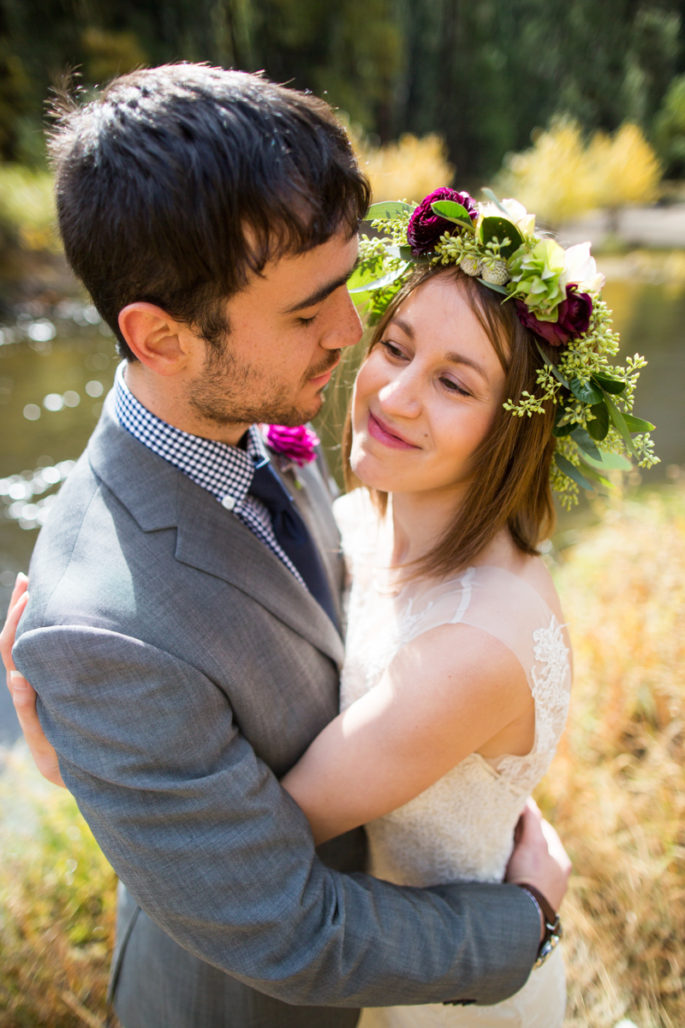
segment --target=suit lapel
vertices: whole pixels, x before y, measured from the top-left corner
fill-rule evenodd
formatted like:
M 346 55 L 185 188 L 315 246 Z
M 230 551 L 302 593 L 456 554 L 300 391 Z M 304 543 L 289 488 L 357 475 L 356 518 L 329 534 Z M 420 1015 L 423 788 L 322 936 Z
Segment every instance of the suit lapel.
M 93 469 L 124 505 L 144 532 L 152 532 L 170 528 L 177 529 L 176 559 L 203 572 L 220 578 L 250 596 L 284 623 L 339 664 L 343 657 L 343 644 L 338 631 L 316 601 L 279 560 L 236 516 L 223 509 L 212 496 L 139 442 L 114 420 L 111 396 L 107 400 L 101 420 L 89 444 L 87 454 Z M 303 512 L 311 525 L 312 508 Z M 314 534 L 318 542 L 321 533 Z

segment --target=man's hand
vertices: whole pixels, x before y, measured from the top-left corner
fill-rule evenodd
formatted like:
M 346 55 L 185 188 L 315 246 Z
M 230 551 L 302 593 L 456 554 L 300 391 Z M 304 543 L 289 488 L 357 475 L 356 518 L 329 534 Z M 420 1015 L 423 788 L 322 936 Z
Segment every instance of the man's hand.
M 517 825 L 514 848 L 508 864 L 505 879 L 512 884 L 527 883 L 535 886 L 548 900 L 554 911 L 558 911 L 566 891 L 571 870 L 571 863 L 556 831 L 542 816 L 534 800 L 529 800 Z
M 12 650 L 15 640 L 17 627 L 28 601 L 28 579 L 21 572 L 17 577 L 3 628 L 0 634 L 0 652 L 5 669 L 7 686 L 11 695 L 20 726 L 35 763 L 42 775 L 54 784 L 64 787 L 56 752 L 43 733 L 36 711 L 36 693 L 23 676 L 17 671 L 12 658 Z

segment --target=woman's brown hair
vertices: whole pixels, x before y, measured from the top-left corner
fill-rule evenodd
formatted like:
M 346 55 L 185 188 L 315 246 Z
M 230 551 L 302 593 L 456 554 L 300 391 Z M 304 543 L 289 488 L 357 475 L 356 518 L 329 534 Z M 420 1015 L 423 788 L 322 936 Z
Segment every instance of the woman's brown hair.
M 473 455 L 473 474 L 462 503 L 440 541 L 416 565 L 416 573 L 441 576 L 469 566 L 502 528 L 507 527 L 514 542 L 524 554 L 537 554 L 539 544 L 553 530 L 555 519 L 549 476 L 554 450 L 554 404 L 549 404 L 543 414 L 515 416 L 500 405 L 488 433 Z M 436 275 L 449 276 L 465 289 L 471 307 L 487 334 L 505 372 L 504 397 L 517 401 L 524 391 L 535 393 L 537 371 L 543 362 L 533 336 L 520 322 L 512 303 L 503 303 L 500 295 L 456 268 L 439 267 L 418 271 L 396 296 L 373 333 L 368 351 L 376 345 L 400 305 L 415 289 Z M 349 465 L 351 442 L 351 417 L 348 411 L 344 435 L 345 477 L 348 489 L 360 485 Z M 387 494 L 371 490 L 372 497 L 382 512 L 387 507 Z M 551 349 L 540 343 L 545 352 Z M 552 350 L 548 358 L 556 359 Z

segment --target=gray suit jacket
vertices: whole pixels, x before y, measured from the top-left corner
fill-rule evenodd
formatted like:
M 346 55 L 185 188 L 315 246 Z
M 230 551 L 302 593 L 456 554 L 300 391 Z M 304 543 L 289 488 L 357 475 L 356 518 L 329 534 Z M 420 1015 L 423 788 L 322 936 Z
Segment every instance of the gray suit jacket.
M 38 690 L 41 722 L 60 755 L 61 773 L 129 895 L 122 898 L 114 976 L 116 1007 L 127 1028 L 287 1025 L 353 1025 L 357 1006 L 456 1000 L 493 1003 L 521 987 L 536 954 L 540 924 L 528 896 L 514 886 L 453 885 L 424 890 L 399 888 L 356 872 L 362 867 L 358 834 L 346 836 L 316 854 L 305 817 L 277 782 L 337 710 L 338 673 L 344 650 L 339 635 L 322 610 L 270 551 L 216 500 L 121 429 L 112 416 L 111 396 L 92 439 L 55 503 L 30 563 L 31 601 L 15 650 L 16 664 Z M 326 486 L 313 465 L 296 499 L 325 557 L 334 589 L 340 586 L 338 541 Z

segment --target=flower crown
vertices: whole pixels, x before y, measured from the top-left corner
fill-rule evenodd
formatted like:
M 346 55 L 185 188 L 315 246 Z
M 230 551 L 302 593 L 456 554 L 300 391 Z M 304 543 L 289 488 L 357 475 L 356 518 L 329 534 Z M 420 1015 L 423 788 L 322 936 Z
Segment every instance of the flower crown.
M 649 434 L 655 426 L 632 415 L 635 390 L 645 359 L 637 354 L 620 367 L 609 362 L 619 350 L 619 335 L 612 330 L 611 313 L 600 294 L 604 283 L 586 242 L 564 249 L 553 238 L 535 229 L 535 217 L 514 199 L 499 200 L 490 190 L 483 190 L 489 202 L 477 203 L 468 193 L 440 187 L 415 206 L 404 202 L 375 203 L 366 215 L 378 237 L 361 236 L 360 261 L 350 284 L 352 294 L 366 295 L 370 323 L 378 320 L 417 265 L 455 265 L 513 304 L 521 323 L 532 333 L 543 363 L 537 373 L 536 395 L 524 391 L 518 400 L 507 399 L 503 408 L 520 417 L 542 413 L 547 400 L 557 405 L 554 432 L 557 441 L 550 482 L 566 508 L 576 503 L 580 488 L 591 490 L 607 485 L 606 472 L 631 469 L 631 457 L 643 468 L 658 463 Z M 558 361 L 552 362 L 540 343 L 559 349 Z

